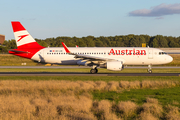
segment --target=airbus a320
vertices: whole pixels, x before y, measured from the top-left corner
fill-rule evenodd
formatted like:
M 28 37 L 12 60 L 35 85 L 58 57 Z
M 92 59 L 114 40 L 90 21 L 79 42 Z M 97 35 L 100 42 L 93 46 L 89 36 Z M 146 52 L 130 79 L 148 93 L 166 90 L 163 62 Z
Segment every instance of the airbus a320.
M 161 50 L 156 48 L 144 47 L 68 47 L 62 42 L 63 47 L 44 47 L 38 44 L 35 40 L 22 25 L 20 22 L 16 21 L 12 21 L 12 26 L 17 46 L 17 49 L 15 49 L 9 50 L 9 53 L 18 56 L 34 60 L 40 62 L 53 64 L 68 65 L 80 65 L 89 66 L 93 68 L 90 70 L 90 73 L 97 73 L 99 67 L 114 71 L 119 71 L 123 70 L 125 64 L 126 65 L 148 65 L 148 72 L 152 74 L 152 65 L 158 65 L 170 63 L 173 59 L 172 57 Z

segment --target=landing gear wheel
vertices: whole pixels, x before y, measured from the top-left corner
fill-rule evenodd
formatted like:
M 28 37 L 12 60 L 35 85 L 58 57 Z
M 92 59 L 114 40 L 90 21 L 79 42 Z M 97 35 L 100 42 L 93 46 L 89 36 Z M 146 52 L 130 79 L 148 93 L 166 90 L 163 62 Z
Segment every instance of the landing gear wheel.
M 152 68 L 152 65 L 148 65 L 148 72 L 151 73 L 152 73 L 152 69 L 151 71 Z
M 90 73 L 94 74 L 98 72 L 98 70 L 96 69 L 92 69 L 91 68 Z
M 148 69 L 148 72 L 151 73 L 152 73 L 152 70 Z

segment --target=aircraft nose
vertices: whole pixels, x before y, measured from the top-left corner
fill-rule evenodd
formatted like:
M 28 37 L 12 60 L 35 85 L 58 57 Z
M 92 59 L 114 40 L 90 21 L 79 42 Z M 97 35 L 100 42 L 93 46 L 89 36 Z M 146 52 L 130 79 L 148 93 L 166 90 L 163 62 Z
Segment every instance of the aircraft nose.
M 169 63 L 170 62 L 174 61 L 173 60 L 173 59 L 170 55 L 168 58 Z

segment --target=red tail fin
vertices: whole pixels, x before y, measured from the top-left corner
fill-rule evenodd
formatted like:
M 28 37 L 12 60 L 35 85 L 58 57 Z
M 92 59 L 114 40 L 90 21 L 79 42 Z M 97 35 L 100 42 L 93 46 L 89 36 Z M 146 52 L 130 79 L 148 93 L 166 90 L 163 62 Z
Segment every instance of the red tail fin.
M 13 29 L 16 42 L 18 49 L 35 48 L 45 48 L 41 46 L 40 46 L 28 32 L 22 25 L 20 22 L 16 21 L 12 21 L 12 23 L 11 21 Z

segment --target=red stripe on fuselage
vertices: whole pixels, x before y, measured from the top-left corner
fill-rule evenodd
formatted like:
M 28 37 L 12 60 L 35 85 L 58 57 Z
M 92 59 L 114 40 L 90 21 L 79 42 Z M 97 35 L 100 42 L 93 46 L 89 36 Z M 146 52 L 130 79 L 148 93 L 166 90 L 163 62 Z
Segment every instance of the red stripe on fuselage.
M 22 51 L 29 52 L 27 53 L 21 53 L 10 51 L 8 52 L 11 54 L 22 57 L 30 59 L 40 50 L 46 47 L 40 46 L 37 42 L 33 42 L 31 43 L 26 44 L 19 46 L 18 45 L 18 49 L 14 49 L 12 50 Z

